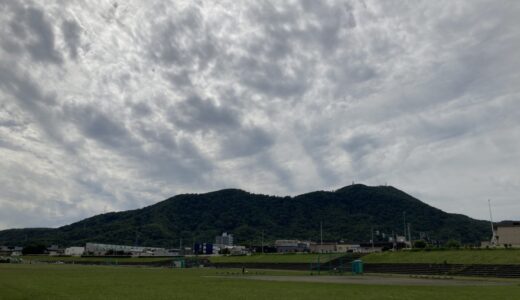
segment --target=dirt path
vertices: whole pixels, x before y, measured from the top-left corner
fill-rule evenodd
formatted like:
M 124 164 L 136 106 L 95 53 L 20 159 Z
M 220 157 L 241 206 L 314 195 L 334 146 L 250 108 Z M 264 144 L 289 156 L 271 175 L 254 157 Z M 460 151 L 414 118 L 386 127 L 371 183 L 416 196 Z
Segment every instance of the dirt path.
M 519 282 L 505 281 L 481 280 L 463 279 L 443 279 L 423 278 L 401 277 L 396 277 L 374 276 L 370 275 L 366 276 L 269 276 L 265 275 L 259 276 L 254 275 L 252 276 L 211 276 L 216 277 L 234 279 L 255 280 L 272 281 L 295 282 L 335 283 L 352 284 L 377 285 L 405 285 L 428 286 L 486 286 L 509 285 L 514 285 Z

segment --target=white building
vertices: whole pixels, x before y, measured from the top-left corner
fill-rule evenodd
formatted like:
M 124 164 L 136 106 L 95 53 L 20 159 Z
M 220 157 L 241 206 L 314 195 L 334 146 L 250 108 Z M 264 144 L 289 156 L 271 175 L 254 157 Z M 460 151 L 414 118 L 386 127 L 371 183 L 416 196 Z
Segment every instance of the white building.
M 85 254 L 90 255 L 96 256 L 115 255 L 120 255 L 143 256 L 174 256 L 178 255 L 178 251 L 171 251 L 167 249 L 163 248 L 151 247 L 144 247 L 121 245 L 105 244 L 91 243 L 87 243 L 85 247 Z
M 220 248 L 224 248 L 227 246 L 233 246 L 234 241 L 233 236 L 232 234 L 227 234 L 229 233 L 225 232 L 220 236 L 216 236 L 215 239 L 215 245 L 219 247 Z
M 81 256 L 83 255 L 85 251 L 85 247 L 68 247 L 67 249 L 66 247 L 64 254 L 68 256 Z
M 146 249 L 138 254 L 139 257 L 143 257 L 147 256 L 148 257 L 152 256 L 159 257 L 178 256 L 179 256 L 179 250 L 177 249 L 154 248 L 146 248 Z

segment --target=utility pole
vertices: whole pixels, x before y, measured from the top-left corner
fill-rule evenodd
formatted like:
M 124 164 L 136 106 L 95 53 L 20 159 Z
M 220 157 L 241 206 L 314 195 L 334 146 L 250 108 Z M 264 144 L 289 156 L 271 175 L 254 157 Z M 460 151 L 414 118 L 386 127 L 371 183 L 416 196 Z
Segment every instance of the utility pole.
M 320 222 L 320 244 L 323 245 L 323 233 L 322 222 Z
M 371 227 L 371 237 L 372 251 L 374 251 L 374 234 L 373 227 Z
M 403 235 L 406 243 L 407 236 L 406 223 L 406 211 L 403 211 Z
M 412 247 L 411 231 L 410 229 L 411 225 L 411 223 L 408 223 L 408 239 L 410 243 L 411 247 Z
M 264 230 L 262 230 L 262 234 L 261 247 L 262 248 L 261 251 L 263 255 L 264 253 Z

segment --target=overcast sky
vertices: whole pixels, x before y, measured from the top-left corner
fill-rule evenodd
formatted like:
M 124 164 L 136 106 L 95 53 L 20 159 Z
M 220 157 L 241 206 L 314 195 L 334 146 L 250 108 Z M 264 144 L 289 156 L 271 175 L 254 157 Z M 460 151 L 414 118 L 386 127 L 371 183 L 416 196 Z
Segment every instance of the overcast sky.
M 197 193 L 232 187 L 263 194 L 294 195 L 315 190 L 333 190 L 355 182 L 370 185 L 392 185 L 440 209 L 488 220 L 487 199 L 492 199 L 495 220 L 520 218 L 520 1 L 212 1 L 20 1 L 0 0 L 0 228 L 64 225 L 103 212 L 140 208 L 180 193 Z

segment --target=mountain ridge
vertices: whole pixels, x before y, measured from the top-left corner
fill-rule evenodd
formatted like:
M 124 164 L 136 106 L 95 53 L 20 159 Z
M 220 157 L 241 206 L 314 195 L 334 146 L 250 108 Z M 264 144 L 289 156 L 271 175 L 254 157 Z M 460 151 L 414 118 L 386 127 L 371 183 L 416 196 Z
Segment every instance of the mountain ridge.
M 387 235 L 403 233 L 403 212 L 406 212 L 406 223 L 411 223 L 413 238 L 428 237 L 433 240 L 442 241 L 457 239 L 464 243 L 477 243 L 482 239 L 488 239 L 488 221 L 475 220 L 461 214 L 450 214 L 431 206 L 408 194 L 392 186 L 368 186 L 360 184 L 354 184 L 331 191 L 315 191 L 299 195 L 282 197 L 250 193 L 240 189 L 225 189 L 199 194 L 180 194 L 139 209 L 106 213 L 94 216 L 57 228 L 39 228 L 9 229 L 0 231 L 0 244 L 13 245 L 23 245 L 36 242 L 49 244 L 72 245 L 79 245 L 90 242 L 172 247 L 178 245 L 180 239 L 191 242 L 212 242 L 215 236 L 225 231 L 233 233 L 239 243 L 253 244 L 259 242 L 259 238 L 264 231 L 266 240 L 299 238 L 298 239 L 318 240 L 319 234 L 319 223 L 323 224 L 324 236 L 325 240 L 369 241 L 372 228 Z

